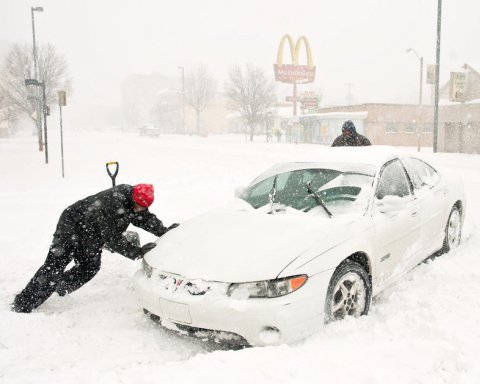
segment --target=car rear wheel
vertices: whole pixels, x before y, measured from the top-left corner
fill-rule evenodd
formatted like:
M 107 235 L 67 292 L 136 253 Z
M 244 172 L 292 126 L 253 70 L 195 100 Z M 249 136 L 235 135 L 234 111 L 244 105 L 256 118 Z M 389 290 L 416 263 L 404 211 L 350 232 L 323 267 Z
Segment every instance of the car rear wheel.
M 361 265 L 348 259 L 337 268 L 332 277 L 328 288 L 325 306 L 325 322 L 327 323 L 332 321 L 341 320 L 348 316 L 357 317 L 367 314 L 369 309 L 372 290 L 369 276 Z
M 461 232 L 462 226 L 460 209 L 456 206 L 454 206 L 449 216 L 446 227 L 445 232 L 445 237 L 442 251 L 445 253 L 458 247 L 461 240 Z

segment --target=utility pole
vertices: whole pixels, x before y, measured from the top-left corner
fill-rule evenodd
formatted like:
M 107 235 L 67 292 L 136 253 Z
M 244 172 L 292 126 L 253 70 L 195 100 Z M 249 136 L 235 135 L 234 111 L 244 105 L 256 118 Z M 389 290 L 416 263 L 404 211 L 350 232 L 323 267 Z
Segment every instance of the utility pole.
M 348 96 L 347 103 L 349 107 L 351 104 L 351 91 L 352 83 L 347 83 L 346 85 L 348 88 Z
M 436 61 L 435 96 L 434 116 L 433 139 L 433 152 L 435 153 L 437 152 L 438 132 L 438 115 L 439 93 L 439 86 L 440 64 L 440 53 L 441 31 L 441 14 L 442 0 L 438 0 L 437 19 L 437 29 L 436 52 Z
M 185 134 L 185 74 L 184 67 L 182 66 L 180 66 L 177 68 L 182 70 L 182 133 Z
M 42 125 L 41 118 L 41 106 L 38 94 L 39 93 L 38 88 L 35 89 L 36 103 L 36 116 L 35 120 L 37 131 L 38 141 L 39 147 L 39 151 L 43 151 Z M 35 28 L 34 16 L 34 12 L 43 12 L 43 7 L 31 7 L 32 32 L 33 42 L 33 50 L 34 72 L 34 79 L 38 80 L 37 54 L 36 51 Z
M 45 82 L 41 82 L 38 84 L 42 87 L 43 103 L 43 115 L 44 127 L 45 147 L 45 163 L 48 164 L 48 146 L 47 127 L 47 123 L 48 107 L 46 104 L 46 99 Z
M 422 105 L 423 86 L 423 57 L 421 57 L 420 60 L 420 80 L 419 101 L 419 105 Z

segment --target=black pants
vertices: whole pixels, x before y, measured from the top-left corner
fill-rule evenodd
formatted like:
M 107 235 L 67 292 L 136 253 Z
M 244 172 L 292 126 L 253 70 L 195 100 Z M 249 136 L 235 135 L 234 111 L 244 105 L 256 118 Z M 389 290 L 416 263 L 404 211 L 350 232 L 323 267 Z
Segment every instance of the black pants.
M 54 235 L 54 240 L 51 246 L 45 262 L 38 270 L 22 292 L 16 296 L 13 305 L 15 309 L 20 312 L 30 312 L 39 306 L 54 293 L 58 284 L 68 293 L 75 291 L 93 278 L 100 268 L 101 262 L 101 246 L 97 245 L 81 245 L 77 242 L 71 240 L 65 241 Z M 65 268 L 74 259 L 75 265 L 65 272 Z

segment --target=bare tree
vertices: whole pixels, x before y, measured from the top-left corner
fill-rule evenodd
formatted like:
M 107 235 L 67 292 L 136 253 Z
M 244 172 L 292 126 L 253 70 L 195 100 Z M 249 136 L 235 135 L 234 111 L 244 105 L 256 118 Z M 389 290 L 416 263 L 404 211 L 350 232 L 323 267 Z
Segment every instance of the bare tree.
M 32 49 L 31 45 L 15 43 L 6 56 L 4 64 L 0 72 L 0 88 L 2 88 L 6 102 L 19 113 L 24 113 L 34 120 L 32 114 L 36 109 L 36 100 L 38 93 L 34 87 L 26 87 L 24 80 L 32 77 L 34 72 L 33 67 Z M 71 91 L 71 79 L 68 68 L 68 64 L 64 56 L 58 52 L 53 45 L 48 44 L 37 47 L 38 80 L 45 83 L 46 99 L 47 104 L 54 106 L 56 98 L 56 91 L 60 90 Z
M 11 103 L 9 99 L 6 91 L 0 82 L 0 125 L 6 121 L 9 123 L 15 122 L 18 118 L 16 111 L 14 107 Z
M 229 101 L 230 108 L 239 112 L 249 128 L 250 134 L 250 141 L 253 141 L 255 126 L 265 120 L 265 116 L 276 100 L 274 82 L 268 79 L 263 69 L 247 63 L 244 73 L 239 65 L 234 67 L 230 70 L 229 79 L 225 87 L 226 95 Z
M 188 105 L 189 105 L 196 111 L 196 124 L 197 134 L 201 135 L 200 128 L 200 117 L 201 113 L 213 98 L 215 89 L 215 81 L 210 77 L 206 68 L 204 65 L 199 65 L 193 72 L 189 74 L 185 80 L 185 99 Z

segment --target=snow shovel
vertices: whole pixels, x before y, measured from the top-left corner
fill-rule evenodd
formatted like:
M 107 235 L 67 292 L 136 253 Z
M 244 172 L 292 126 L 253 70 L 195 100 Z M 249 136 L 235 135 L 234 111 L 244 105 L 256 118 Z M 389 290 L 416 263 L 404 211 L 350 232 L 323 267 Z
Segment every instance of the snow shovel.
M 119 169 L 119 163 L 117 162 L 107 162 L 106 165 L 107 172 L 110 177 L 112 181 L 112 187 L 116 187 L 116 177 L 118 173 Z M 135 246 L 140 246 L 140 238 L 138 233 L 134 231 L 125 231 L 122 236 L 129 242 L 133 244 Z M 107 243 L 104 247 L 104 248 L 112 252 L 114 251 L 111 248 Z M 113 166 L 114 164 L 116 167 L 113 173 L 110 170 L 109 166 Z
M 119 170 L 119 163 L 117 162 L 107 162 L 106 165 L 107 172 L 110 177 L 112 181 L 112 187 L 115 187 L 116 183 L 116 181 L 115 180 Z M 112 173 L 108 167 L 112 165 L 116 165 L 115 171 Z

